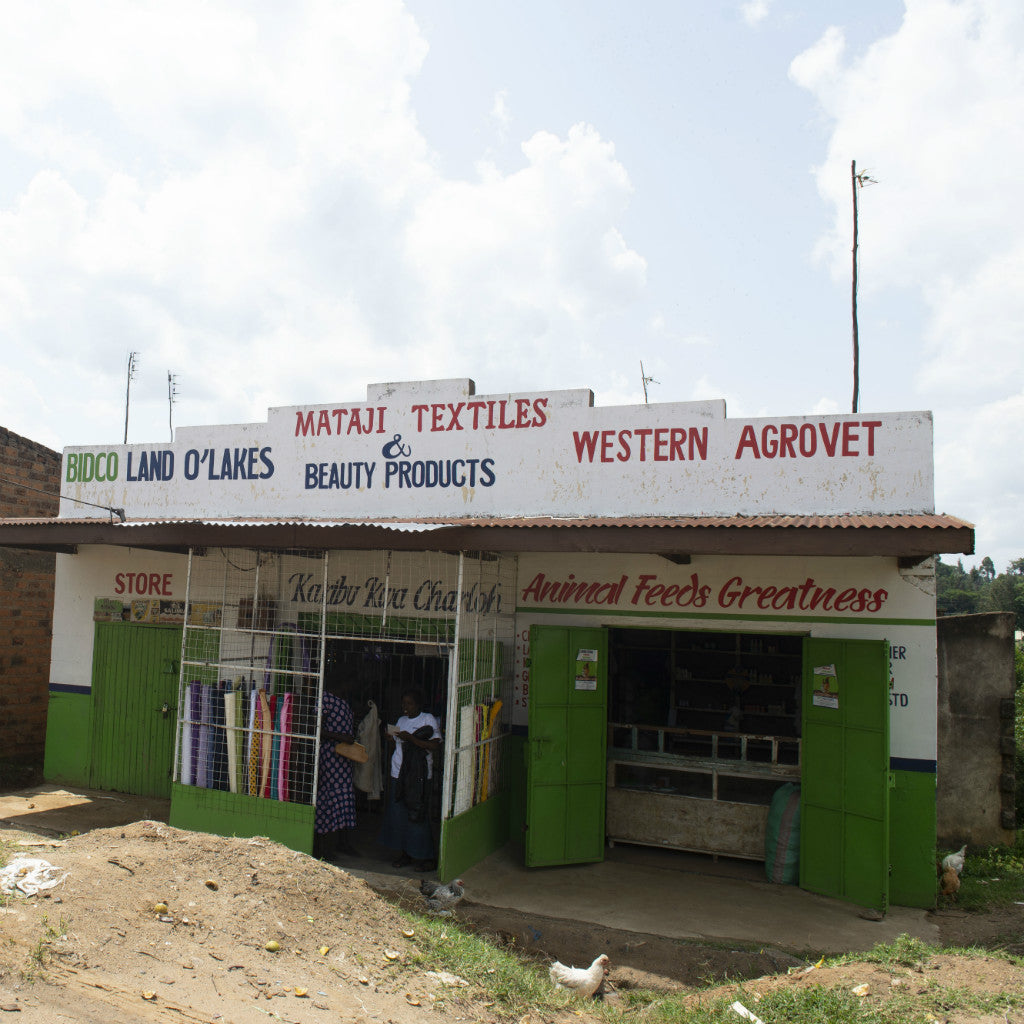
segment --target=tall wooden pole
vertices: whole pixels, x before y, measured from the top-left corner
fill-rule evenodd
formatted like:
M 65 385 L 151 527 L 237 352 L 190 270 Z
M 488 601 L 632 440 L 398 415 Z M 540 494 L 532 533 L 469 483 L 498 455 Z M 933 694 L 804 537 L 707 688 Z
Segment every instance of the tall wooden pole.
M 858 268 L 857 264 L 858 236 L 858 208 L 856 162 L 851 161 L 851 181 L 853 205 L 852 285 L 851 299 L 852 303 L 853 382 L 852 411 L 855 415 L 858 411 L 859 399 L 859 335 L 857 310 Z

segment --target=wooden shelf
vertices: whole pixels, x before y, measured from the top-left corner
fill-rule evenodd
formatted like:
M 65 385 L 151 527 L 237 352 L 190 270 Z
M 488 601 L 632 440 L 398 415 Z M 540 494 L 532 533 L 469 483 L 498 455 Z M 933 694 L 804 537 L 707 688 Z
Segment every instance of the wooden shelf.
M 682 728 L 661 728 L 629 723 L 609 724 L 607 814 L 608 840 L 762 860 L 769 798 L 779 785 L 800 779 L 800 740 Z M 666 749 L 672 742 L 690 740 L 707 746 L 706 754 L 673 754 Z M 657 750 L 639 749 L 639 737 L 653 732 L 657 737 Z M 628 746 L 615 746 L 616 735 L 621 740 L 624 729 L 630 738 Z M 795 763 L 779 762 L 782 753 L 793 753 Z

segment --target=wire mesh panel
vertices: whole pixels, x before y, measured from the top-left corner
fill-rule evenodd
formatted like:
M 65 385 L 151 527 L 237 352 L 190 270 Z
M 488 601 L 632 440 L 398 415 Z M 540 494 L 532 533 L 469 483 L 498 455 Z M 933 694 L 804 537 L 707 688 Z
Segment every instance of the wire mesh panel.
M 450 646 L 454 641 L 458 596 L 456 585 L 459 556 L 440 552 L 333 551 L 328 554 L 327 584 L 323 594 L 326 618 L 325 635 L 329 638 L 352 638 Z M 296 587 L 292 594 L 293 599 L 301 596 Z
M 513 692 L 516 560 L 512 557 L 481 553 L 461 556 L 458 588 L 460 597 L 456 636 L 458 652 L 450 676 L 449 705 L 449 740 L 446 749 L 444 818 L 452 817 L 495 795 L 505 787 L 505 739 L 508 734 Z
M 190 554 L 175 758 L 175 780 L 181 784 L 282 801 L 316 803 L 320 725 L 317 712 L 325 685 L 342 687 L 358 722 L 370 708 L 385 720 L 397 721 L 403 693 L 413 688 L 423 696 L 423 707 L 437 715 L 446 738 L 439 813 L 450 817 L 492 796 L 504 786 L 504 742 L 511 704 L 514 638 L 515 559 L 489 555 L 457 555 L 438 552 L 339 551 L 267 551 L 223 549 Z M 366 791 L 379 795 L 379 781 Z
M 315 801 L 319 724 L 316 712 L 322 687 L 322 601 L 319 614 L 300 623 L 282 601 L 289 577 L 309 573 L 323 581 L 326 556 L 321 552 L 274 552 L 232 549 L 190 556 L 179 699 L 179 726 L 176 743 L 175 778 L 180 784 L 307 804 Z

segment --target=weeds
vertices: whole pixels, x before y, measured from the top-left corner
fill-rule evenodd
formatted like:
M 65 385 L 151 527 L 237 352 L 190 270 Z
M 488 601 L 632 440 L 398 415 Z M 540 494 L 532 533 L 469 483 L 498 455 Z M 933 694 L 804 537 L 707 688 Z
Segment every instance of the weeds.
M 1013 846 L 996 846 L 975 852 L 968 852 L 961 878 L 961 885 L 956 902 L 961 909 L 973 911 L 989 910 L 1007 906 L 1024 899 L 1024 837 L 1023 832 Z
M 68 924 L 67 920 L 62 916 L 56 925 L 50 923 L 46 915 L 41 918 L 43 933 L 28 953 L 28 965 L 21 973 L 23 979 L 27 982 L 32 982 L 44 976 L 44 971 L 50 952 L 50 948 L 54 941 L 65 938 Z
M 985 995 L 954 986 L 945 987 L 936 979 L 930 979 L 924 990 L 874 992 L 868 997 L 857 996 L 848 984 L 780 986 L 758 995 L 741 985 L 730 994 L 720 995 L 711 987 L 703 999 L 698 992 L 671 994 L 629 988 L 621 992 L 621 1005 L 587 1001 L 587 1014 L 608 1024 L 735 1024 L 740 1019 L 730 1006 L 737 1000 L 764 1021 L 794 1024 L 923 1024 L 953 1012 L 1003 1015 L 1024 1007 L 1024 995 L 1008 994 Z M 511 953 L 494 947 L 462 929 L 455 921 L 407 915 L 415 930 L 417 949 L 412 965 L 420 969 L 444 969 L 467 980 L 470 992 L 485 993 L 498 1016 L 551 1015 L 567 1008 L 582 1008 L 576 996 L 552 988 L 543 969 Z M 903 934 L 890 943 L 881 943 L 869 951 L 828 959 L 827 967 L 871 963 L 890 971 L 924 967 L 936 955 L 952 952 Z M 956 950 L 958 956 L 988 958 L 1001 955 L 988 950 Z M 1008 960 L 1024 967 L 1024 959 L 1004 956 Z
M 932 957 L 942 952 L 942 948 L 905 934 L 901 934 L 891 943 L 879 943 L 869 951 L 844 954 L 828 960 L 829 966 L 860 962 L 873 963 L 891 970 L 897 967 L 916 968 L 925 966 Z

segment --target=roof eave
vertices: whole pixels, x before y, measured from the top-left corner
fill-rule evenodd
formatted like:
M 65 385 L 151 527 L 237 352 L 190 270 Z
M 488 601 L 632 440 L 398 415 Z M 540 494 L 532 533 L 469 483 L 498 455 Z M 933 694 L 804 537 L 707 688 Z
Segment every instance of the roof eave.
M 82 545 L 102 545 L 186 553 L 190 548 L 229 547 L 292 549 L 485 550 L 511 552 L 647 553 L 679 555 L 732 555 L 885 556 L 918 559 L 937 554 L 974 554 L 974 528 L 954 519 L 947 525 L 838 526 L 706 525 L 647 525 L 642 523 L 609 525 L 558 523 L 523 526 L 512 522 L 436 525 L 416 530 L 394 528 L 378 523 L 347 523 L 283 522 L 237 523 L 191 521 L 155 522 L 139 525 L 104 522 L 54 522 L 0 523 L 0 546 L 72 553 Z

